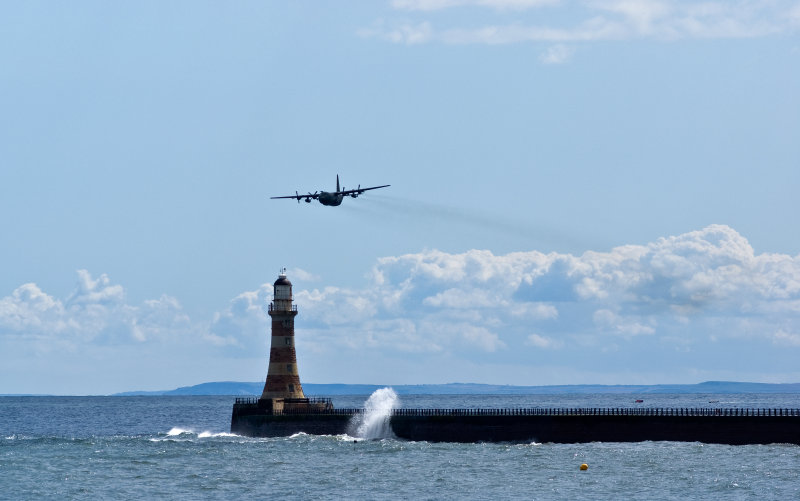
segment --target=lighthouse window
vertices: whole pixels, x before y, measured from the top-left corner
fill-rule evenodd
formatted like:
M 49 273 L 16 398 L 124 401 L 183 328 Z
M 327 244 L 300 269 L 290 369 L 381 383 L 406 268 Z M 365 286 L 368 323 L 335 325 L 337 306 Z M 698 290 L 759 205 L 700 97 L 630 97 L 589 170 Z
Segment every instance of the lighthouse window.
M 292 393 L 295 391 L 294 386 L 293 384 L 289 384 L 288 387 L 289 392 Z
M 292 341 L 290 337 L 286 337 L 285 339 L 285 343 L 287 346 L 291 346 L 292 345 Z
M 286 367 L 287 372 L 292 373 L 292 366 L 291 364 L 287 364 Z

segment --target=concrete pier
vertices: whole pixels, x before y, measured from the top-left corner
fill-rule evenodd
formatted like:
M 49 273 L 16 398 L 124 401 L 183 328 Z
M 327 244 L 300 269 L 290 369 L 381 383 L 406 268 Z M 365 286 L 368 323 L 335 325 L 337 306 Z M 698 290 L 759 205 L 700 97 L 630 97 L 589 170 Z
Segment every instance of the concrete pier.
M 647 408 L 643 409 L 619 408 L 573 408 L 567 409 L 530 408 L 526 409 L 397 409 L 391 412 L 389 419 L 393 433 L 400 439 L 436 442 L 472 442 L 555 443 L 667 441 L 699 442 L 737 445 L 783 443 L 800 445 L 800 409 Z M 320 412 L 290 411 L 270 414 L 253 400 L 239 399 L 234 408 L 231 424 L 231 432 L 249 436 L 286 436 L 300 432 L 331 435 L 353 433 L 349 428 L 352 417 L 362 413 L 364 409 L 332 409 Z

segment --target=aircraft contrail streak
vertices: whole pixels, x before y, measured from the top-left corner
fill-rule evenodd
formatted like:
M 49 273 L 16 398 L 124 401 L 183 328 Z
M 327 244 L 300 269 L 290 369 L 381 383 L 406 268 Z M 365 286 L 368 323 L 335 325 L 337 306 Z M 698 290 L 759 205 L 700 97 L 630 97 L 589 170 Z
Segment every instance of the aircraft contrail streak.
M 369 203 L 364 204 L 360 202 L 341 205 L 361 215 L 380 213 L 382 223 L 394 220 L 413 218 L 418 225 L 433 227 L 438 224 L 448 225 L 448 231 L 452 230 L 454 225 L 469 229 L 479 228 L 483 231 L 492 232 L 509 236 L 519 237 L 522 249 L 530 248 L 532 245 L 541 246 L 567 247 L 573 250 L 594 248 L 598 247 L 598 242 L 592 243 L 572 236 L 532 219 L 526 221 L 519 218 L 519 216 L 511 217 L 441 204 L 401 198 L 383 194 L 369 194 Z M 538 248 L 544 252 L 549 249 Z

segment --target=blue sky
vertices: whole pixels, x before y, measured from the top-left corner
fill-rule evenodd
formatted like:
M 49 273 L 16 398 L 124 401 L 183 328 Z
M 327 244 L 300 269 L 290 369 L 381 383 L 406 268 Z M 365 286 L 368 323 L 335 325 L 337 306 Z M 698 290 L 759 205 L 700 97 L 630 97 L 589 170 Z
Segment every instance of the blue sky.
M 712 379 L 800 382 L 800 234 L 797 229 L 800 146 L 800 1 L 490 0 L 399 0 L 377 2 L 72 2 L 15 2 L 0 8 L 0 393 L 79 394 L 166 388 L 217 380 L 261 381 L 266 371 L 268 324 L 264 309 L 279 268 L 287 266 L 298 303 L 297 344 L 302 381 L 390 384 L 464 382 L 524 384 L 617 383 L 689 383 Z M 392 184 L 335 208 L 268 197 L 333 188 L 337 173 L 346 187 Z

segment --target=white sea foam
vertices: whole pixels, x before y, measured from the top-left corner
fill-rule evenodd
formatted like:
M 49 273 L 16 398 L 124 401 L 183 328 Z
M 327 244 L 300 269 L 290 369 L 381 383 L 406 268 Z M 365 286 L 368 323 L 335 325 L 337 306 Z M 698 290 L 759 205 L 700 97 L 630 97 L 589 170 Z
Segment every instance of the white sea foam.
M 203 438 L 226 437 L 236 437 L 237 435 L 230 433 L 225 432 L 221 432 L 215 433 L 207 431 L 205 431 L 198 434 L 198 438 Z
M 388 387 L 376 390 L 365 402 L 365 413 L 355 416 L 350 424 L 350 429 L 355 437 L 363 439 L 395 438 L 389 422 L 392 410 L 400 407 L 400 401 L 395 391 Z
M 155 439 L 151 439 L 152 441 L 173 440 L 178 437 L 185 439 L 197 438 L 201 439 L 205 438 L 226 437 L 235 437 L 238 435 L 226 432 L 216 432 L 206 431 L 198 432 L 190 428 L 173 427 L 166 434 L 168 438 Z
M 173 427 L 167 432 L 167 436 L 178 436 L 184 434 L 192 434 L 195 432 L 194 431 L 190 429 L 186 429 L 178 427 Z

